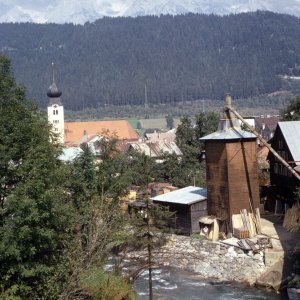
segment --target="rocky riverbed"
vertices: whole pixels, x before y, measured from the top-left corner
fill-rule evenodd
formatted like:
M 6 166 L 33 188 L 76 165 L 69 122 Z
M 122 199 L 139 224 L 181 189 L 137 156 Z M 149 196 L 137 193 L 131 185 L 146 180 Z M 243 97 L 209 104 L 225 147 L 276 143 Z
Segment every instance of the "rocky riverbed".
M 219 242 L 213 242 L 196 238 L 183 236 L 170 235 L 167 244 L 158 250 L 153 250 L 153 261 L 160 266 L 174 267 L 178 269 L 190 271 L 197 273 L 202 279 L 213 279 L 224 282 L 233 281 L 254 284 L 257 277 L 265 271 L 265 267 L 263 257 L 263 253 L 254 254 L 250 251 L 246 253 L 241 249 L 223 244 Z M 142 257 L 146 258 L 148 254 L 144 251 L 138 251 L 129 253 L 130 259 L 139 259 Z

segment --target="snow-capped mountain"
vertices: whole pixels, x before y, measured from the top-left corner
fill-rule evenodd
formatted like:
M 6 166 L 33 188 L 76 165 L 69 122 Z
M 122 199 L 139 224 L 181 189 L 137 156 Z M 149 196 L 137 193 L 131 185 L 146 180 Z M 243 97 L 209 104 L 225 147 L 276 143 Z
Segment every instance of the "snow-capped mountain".
M 93 21 L 104 16 L 133 16 L 150 15 L 171 14 L 202 13 L 209 14 L 211 13 L 223 15 L 225 14 L 245 12 L 258 10 L 267 10 L 300 16 L 300 0 L 54 0 L 50 1 L 46 0 L 0 0 L 0 22 L 27 22 L 44 23 L 48 22 L 59 23 L 71 22 L 77 24 L 82 24 L 88 21 Z

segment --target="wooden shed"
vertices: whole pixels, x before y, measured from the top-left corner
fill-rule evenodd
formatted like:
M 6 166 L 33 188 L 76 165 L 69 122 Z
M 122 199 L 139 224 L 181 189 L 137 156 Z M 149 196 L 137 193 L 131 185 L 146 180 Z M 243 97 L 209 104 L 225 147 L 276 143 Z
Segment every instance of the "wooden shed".
M 201 138 L 205 142 L 207 177 L 208 203 L 208 214 L 213 215 L 222 220 L 227 220 L 231 225 L 232 219 L 232 215 L 240 214 L 240 210 L 245 209 L 250 212 L 259 207 L 259 195 L 258 170 L 256 156 L 256 136 L 250 132 L 242 130 L 238 121 L 234 116 L 228 113 L 224 113 L 224 117 L 220 120 L 219 124 L 218 131 Z M 231 103 L 231 99 L 226 99 L 227 105 Z
M 171 192 L 153 197 L 151 199 L 154 203 L 166 206 L 168 206 L 170 211 L 176 212 L 175 220 L 173 224 L 174 229 L 180 233 L 186 234 L 190 234 L 200 232 L 199 219 L 202 216 L 207 216 L 207 189 L 197 187 L 189 186 L 184 188 Z

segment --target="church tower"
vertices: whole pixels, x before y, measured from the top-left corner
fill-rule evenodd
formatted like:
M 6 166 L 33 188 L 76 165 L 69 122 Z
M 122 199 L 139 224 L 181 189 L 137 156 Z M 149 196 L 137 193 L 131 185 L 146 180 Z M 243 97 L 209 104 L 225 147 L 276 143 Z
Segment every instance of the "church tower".
M 49 88 L 47 92 L 47 95 L 49 99 L 48 109 L 48 122 L 52 124 L 53 129 L 54 133 L 58 135 L 58 142 L 62 144 L 64 143 L 64 108 L 61 101 L 60 97 L 62 93 L 57 87 L 55 82 L 54 73 L 54 63 L 52 63 L 52 83 Z

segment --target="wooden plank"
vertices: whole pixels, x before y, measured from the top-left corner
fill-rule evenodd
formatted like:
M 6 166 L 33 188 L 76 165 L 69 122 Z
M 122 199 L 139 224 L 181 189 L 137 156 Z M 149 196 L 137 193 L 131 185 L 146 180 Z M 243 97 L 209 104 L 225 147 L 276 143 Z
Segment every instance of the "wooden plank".
M 247 250 L 251 250 L 251 247 L 247 244 L 249 243 L 246 243 L 245 239 L 240 239 L 242 240 L 238 241 L 238 244 L 242 249 Z
M 256 208 L 255 211 L 256 214 L 255 215 L 257 221 L 258 233 L 259 234 L 263 233 L 262 232 L 261 220 L 260 216 L 260 212 L 259 208 Z
M 245 240 L 247 244 L 248 244 L 252 251 L 256 253 L 257 251 L 258 253 L 258 250 L 255 244 L 255 243 L 248 239 Z

